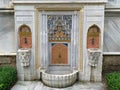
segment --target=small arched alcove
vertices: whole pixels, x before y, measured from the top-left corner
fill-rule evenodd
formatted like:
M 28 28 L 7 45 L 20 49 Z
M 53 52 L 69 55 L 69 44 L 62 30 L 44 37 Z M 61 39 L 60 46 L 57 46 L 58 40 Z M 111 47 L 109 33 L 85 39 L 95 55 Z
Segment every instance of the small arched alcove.
M 19 38 L 19 48 L 31 48 L 32 46 L 32 34 L 29 26 L 28 26 L 24 24 L 25 25 L 21 25 L 18 32 Z
M 96 25 L 95 24 L 90 27 L 89 28 L 87 34 L 87 48 L 89 49 L 94 48 L 92 49 L 96 49 L 100 48 L 100 28 Z

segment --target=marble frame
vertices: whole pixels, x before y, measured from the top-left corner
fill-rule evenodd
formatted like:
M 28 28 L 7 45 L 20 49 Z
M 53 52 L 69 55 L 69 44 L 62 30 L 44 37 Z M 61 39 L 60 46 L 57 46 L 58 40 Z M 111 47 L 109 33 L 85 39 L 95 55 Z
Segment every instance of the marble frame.
M 78 63 L 77 65 L 78 59 L 78 36 L 79 38 L 77 31 L 77 30 L 79 31 L 78 27 L 77 29 L 79 20 L 78 17 L 79 19 L 79 11 L 69 11 L 69 9 L 67 14 L 65 11 L 40 11 L 39 17 L 41 17 L 40 20 L 40 31 L 42 31 L 38 33 L 40 33 L 40 50 L 42 50 L 40 51 L 41 56 L 40 54 L 40 60 L 44 60 L 39 62 L 41 62 L 41 65 L 39 65 L 43 68 L 48 68 L 48 67 L 50 64 L 51 59 L 50 61 L 45 61 L 49 59 L 47 58 L 50 57 L 48 52 L 48 54 L 45 53 L 45 52 L 42 52 L 42 51 L 43 51 L 50 52 L 48 48 L 42 47 L 43 46 L 49 47 L 48 44 L 49 46 L 48 42 L 47 27 L 46 27 L 47 25 L 45 24 L 47 19 L 46 15 L 72 15 L 72 21 L 73 19 L 72 25 L 73 29 L 72 27 L 71 36 L 71 44 L 68 45 L 69 51 L 71 51 L 71 53 L 69 53 L 68 57 L 69 61 L 68 61 L 71 67 L 74 68 L 78 69 Z M 45 25 L 46 28 L 42 27 L 44 28 L 41 27 Z M 44 54 L 45 55 L 41 54 L 41 51 L 42 53 L 44 53 Z M 70 47 L 74 47 L 72 48 L 70 50 Z M 42 20 L 44 21 L 41 21 Z M 43 31 L 44 30 L 46 31 Z M 46 42 L 43 42 L 44 41 Z M 46 50 L 43 50 L 44 49 Z

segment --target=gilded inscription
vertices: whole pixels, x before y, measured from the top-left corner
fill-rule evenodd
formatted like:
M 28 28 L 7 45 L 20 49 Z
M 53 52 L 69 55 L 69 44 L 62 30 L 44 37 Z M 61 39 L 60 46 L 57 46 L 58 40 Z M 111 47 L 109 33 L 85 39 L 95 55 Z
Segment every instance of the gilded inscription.
M 87 38 L 87 48 L 99 48 L 100 42 L 99 38 L 100 40 L 100 29 L 95 25 L 94 25 L 90 27 L 88 31 Z
M 26 25 L 22 25 L 19 29 L 19 48 L 31 48 L 32 46 L 32 37 L 30 28 Z

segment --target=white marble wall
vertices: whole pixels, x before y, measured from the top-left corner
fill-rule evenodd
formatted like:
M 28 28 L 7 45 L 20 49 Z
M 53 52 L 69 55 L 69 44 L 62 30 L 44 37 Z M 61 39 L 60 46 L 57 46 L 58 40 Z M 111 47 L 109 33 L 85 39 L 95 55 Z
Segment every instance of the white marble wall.
M 89 61 L 88 56 L 88 52 L 86 44 L 87 46 L 87 34 L 88 28 L 94 24 L 96 24 L 100 29 L 101 31 L 100 42 L 101 40 L 100 44 L 100 48 L 99 48 L 102 52 L 103 44 L 103 40 L 104 24 L 104 5 L 86 5 L 84 8 L 84 16 L 83 31 L 83 72 L 80 72 L 80 80 L 89 81 L 91 80 L 91 68 L 88 64 Z M 102 71 L 102 53 L 101 56 L 99 60 L 98 61 L 98 65 L 95 69 L 94 67 L 94 75 L 95 81 L 101 81 L 102 77 L 101 79 Z
M 15 53 L 16 51 L 15 46 L 16 48 L 15 41 L 15 37 L 14 22 L 14 13 L 7 12 L 3 12 L 3 14 L 1 11 L 0 16 L 0 53 L 8 54 L 9 55 L 11 53 Z
M 116 0 L 108 0 L 108 3 L 110 4 L 114 4 L 118 1 Z
M 1 0 L 0 3 L 0 5 L 8 5 L 10 2 L 11 1 L 13 0 Z
M 32 34 L 32 41 L 31 56 L 30 65 L 29 67 L 25 67 L 21 66 L 20 61 L 17 56 L 17 66 L 18 76 L 19 80 L 31 80 L 35 79 L 36 72 L 35 67 L 35 21 L 34 14 L 35 16 L 34 10 L 34 6 L 30 5 L 32 6 L 27 5 L 29 6 L 24 5 L 26 6 L 19 5 L 21 6 L 18 5 L 16 6 L 15 7 L 15 26 L 16 42 L 16 50 L 18 50 L 18 39 L 19 41 L 18 34 L 18 30 L 21 25 L 25 24 L 29 26 L 31 30 Z
M 104 39 L 104 49 L 103 47 L 104 52 L 120 52 L 120 14 L 118 13 L 119 14 L 115 13 L 117 14 L 113 13 L 106 13 L 105 20 L 105 24 Z
M 14 0 L 0 0 L 0 8 L 8 8 L 12 6 L 12 1 Z
M 116 11 L 116 8 L 120 8 L 120 0 L 108 0 L 108 4 L 107 2 L 106 7 L 107 9 L 111 9 L 114 8 Z M 113 9 L 113 11 L 114 11 L 114 10 Z

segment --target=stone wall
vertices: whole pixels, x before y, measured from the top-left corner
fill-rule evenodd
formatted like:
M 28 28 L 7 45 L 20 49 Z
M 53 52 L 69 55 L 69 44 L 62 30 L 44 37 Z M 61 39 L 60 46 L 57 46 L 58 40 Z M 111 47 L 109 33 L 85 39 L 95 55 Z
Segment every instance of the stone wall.
M 101 78 L 102 72 L 101 74 L 102 70 L 102 57 L 101 55 L 98 61 L 98 65 L 94 68 L 93 73 L 93 74 L 91 74 L 92 72 L 92 68 L 89 64 L 88 66 L 89 61 L 90 61 L 88 57 L 89 57 L 87 46 L 86 41 L 87 43 L 87 33 L 90 27 L 94 25 L 98 25 L 96 26 L 100 28 L 100 38 L 99 51 L 100 49 L 102 53 L 103 43 L 103 36 L 104 30 L 103 32 L 104 28 L 104 5 L 86 5 L 84 8 L 84 18 L 83 31 L 83 35 L 82 39 L 83 37 L 83 42 L 80 43 L 83 43 L 82 51 L 83 50 L 82 54 L 84 55 L 82 55 L 83 59 L 82 57 L 83 61 L 83 72 L 81 76 L 80 74 L 82 73 L 80 72 L 79 76 L 81 79 L 82 81 L 84 77 L 84 81 L 89 81 L 91 80 L 91 76 L 93 76 L 94 73 L 94 82 L 95 81 L 100 81 L 103 79 Z
M 116 71 L 120 71 L 120 55 L 104 55 L 103 58 L 103 73 Z
M 0 65 L 12 65 L 16 67 L 16 56 L 0 56 Z
M 103 58 L 103 73 L 106 72 L 119 71 L 120 71 L 120 55 L 104 55 Z M 11 65 L 16 66 L 16 56 L 0 56 L 0 65 Z
M 14 19 L 14 13 L 12 12 L 3 12 L 1 9 L 0 12 L 0 53 L 6 53 L 8 55 L 11 53 L 15 53 L 16 51 L 16 47 L 15 40 L 16 42 L 15 38 L 16 40 L 15 35 L 15 31 L 14 24 L 15 26 Z
M 115 13 L 116 12 L 112 13 L 114 12 L 108 13 L 109 12 L 105 13 L 105 22 L 104 27 L 105 25 L 104 32 L 104 37 L 103 48 L 103 52 L 110 53 L 111 51 L 111 54 L 118 52 L 120 52 L 120 35 L 119 30 L 120 26 L 119 28 L 120 24 L 120 13 L 119 12 Z

